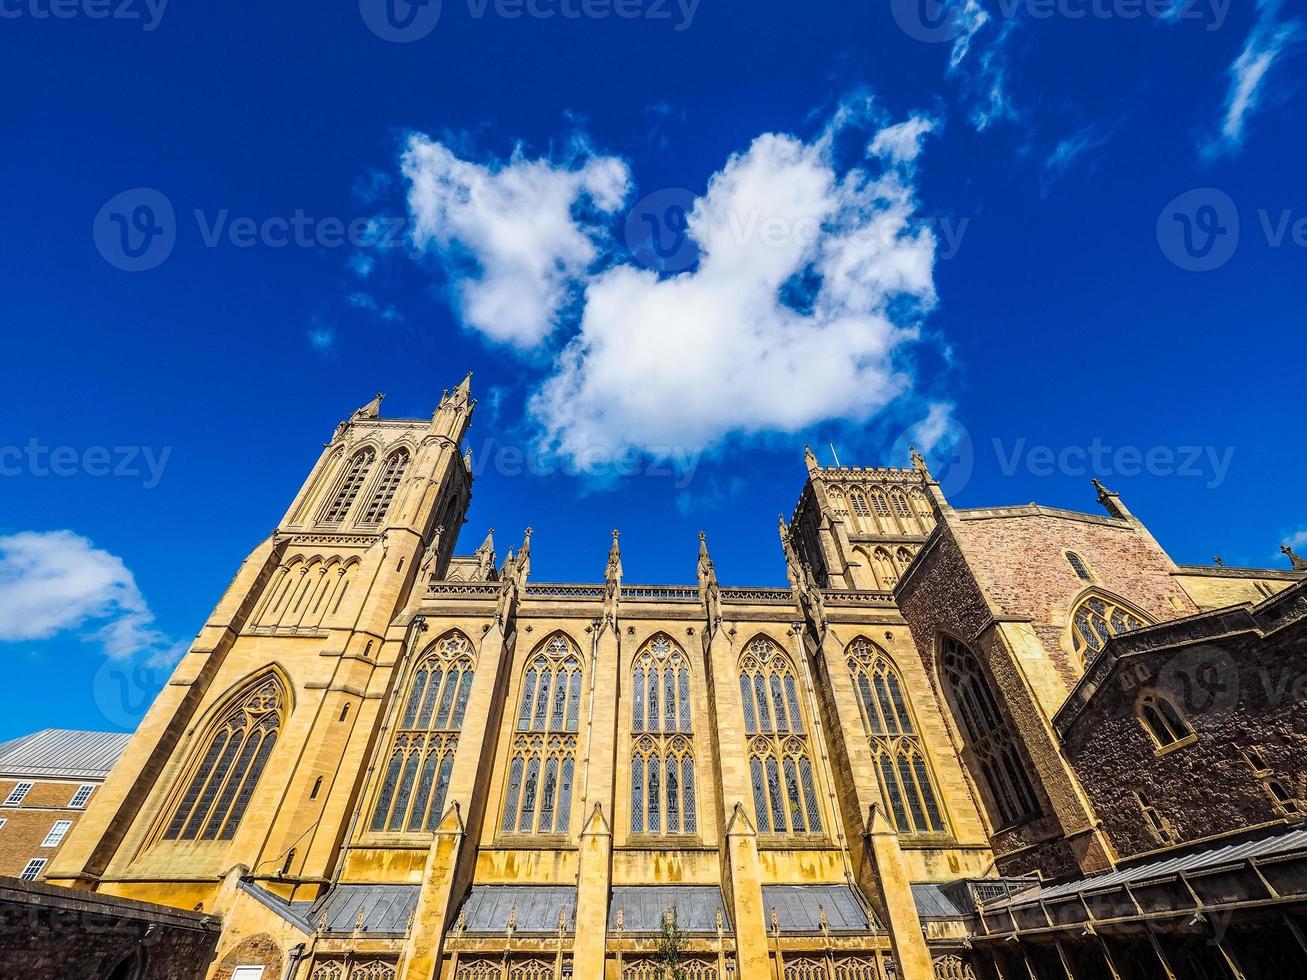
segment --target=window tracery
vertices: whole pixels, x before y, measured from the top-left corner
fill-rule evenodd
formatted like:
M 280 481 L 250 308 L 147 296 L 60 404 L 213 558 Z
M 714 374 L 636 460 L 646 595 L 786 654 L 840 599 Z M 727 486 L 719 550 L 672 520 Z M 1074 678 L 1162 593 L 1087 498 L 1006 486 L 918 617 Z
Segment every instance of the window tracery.
M 1121 604 L 1103 595 L 1091 594 L 1080 602 L 1071 615 L 1071 631 L 1074 650 L 1084 659 L 1103 650 L 1110 637 L 1149 625 L 1143 618 Z
M 342 522 L 348 515 L 362 488 L 375 457 L 375 451 L 370 447 L 365 447 L 352 457 L 330 504 L 324 511 L 321 519 L 323 523 L 334 524 Z
M 380 523 L 386 515 L 400 486 L 410 460 L 408 450 L 401 448 L 390 455 L 385 461 L 380 475 L 359 523 L 371 525 Z
M 692 732 L 692 711 L 688 665 L 684 651 L 662 633 L 650 639 L 634 658 L 632 693 L 631 833 L 690 834 L 697 833 L 696 792 Z
M 761 636 L 750 643 L 741 659 L 739 677 L 757 828 L 760 833 L 789 834 L 822 834 L 822 820 L 795 671 L 789 660 L 773 642 Z
M 470 642 L 463 634 L 454 632 L 440 638 L 418 662 L 399 714 L 397 727 L 374 810 L 371 829 L 376 832 L 409 833 L 434 830 L 442 817 L 458 742 L 474 677 L 474 659 Z
M 847 660 L 867 736 L 871 744 L 873 762 L 886 810 L 899 832 L 905 834 L 942 834 L 946 829 L 934 785 L 933 775 L 898 671 L 888 657 L 866 639 L 859 637 L 849 645 Z

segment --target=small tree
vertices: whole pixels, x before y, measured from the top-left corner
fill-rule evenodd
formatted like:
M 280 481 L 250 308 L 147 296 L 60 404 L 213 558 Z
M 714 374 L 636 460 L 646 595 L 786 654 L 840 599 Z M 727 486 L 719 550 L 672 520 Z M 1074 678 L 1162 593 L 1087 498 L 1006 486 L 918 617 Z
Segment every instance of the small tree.
M 658 944 L 658 960 L 662 964 L 664 980 L 685 980 L 686 972 L 681 963 L 686 941 L 684 934 L 678 925 L 676 907 L 672 906 L 666 910 L 663 916 Z

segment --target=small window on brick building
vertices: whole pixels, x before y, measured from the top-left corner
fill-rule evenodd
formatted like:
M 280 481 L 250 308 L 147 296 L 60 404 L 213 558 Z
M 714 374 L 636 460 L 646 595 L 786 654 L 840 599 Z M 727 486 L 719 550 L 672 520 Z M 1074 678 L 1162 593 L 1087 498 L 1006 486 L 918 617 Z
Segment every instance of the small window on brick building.
M 0 829 L 3 829 L 6 823 L 7 823 L 7 819 L 5 818 L 0 818 Z
M 42 843 L 41 847 L 55 847 L 59 846 L 72 826 L 72 820 L 59 820 L 55 822 Z
M 1277 806 L 1285 815 L 1297 815 L 1302 811 L 1298 803 L 1288 791 L 1283 784 L 1275 780 L 1267 780 L 1265 784 Z
M 72 809 L 83 809 L 87 804 L 91 795 L 95 788 L 95 784 L 83 784 L 78 787 L 68 805 Z
M 3 806 L 19 806 L 24 800 L 34 785 L 32 782 L 19 782 L 11 791 L 8 796 L 4 801 Z
M 1082 581 L 1091 582 L 1095 580 L 1083 560 L 1076 552 L 1068 551 L 1065 554 L 1067 560 L 1077 575 Z
M 20 879 L 26 881 L 36 881 L 47 863 L 47 859 L 43 858 L 30 859 L 20 875 Z
M 315 799 L 318 797 L 322 784 L 323 778 L 320 776 L 316 778 L 311 790 L 310 799 Z
M 1160 747 L 1164 748 L 1178 743 L 1192 736 L 1192 731 L 1173 704 L 1164 695 L 1153 693 L 1140 698 L 1139 715 L 1142 722 Z
M 1268 771 L 1268 767 L 1265 763 L 1259 752 L 1255 747 L 1247 746 L 1242 749 L 1243 755 L 1256 775 Z
M 1168 821 L 1163 818 L 1153 806 L 1147 796 L 1141 791 L 1135 791 L 1135 795 L 1149 829 L 1151 833 L 1159 843 L 1170 844 L 1178 841 L 1178 836 Z

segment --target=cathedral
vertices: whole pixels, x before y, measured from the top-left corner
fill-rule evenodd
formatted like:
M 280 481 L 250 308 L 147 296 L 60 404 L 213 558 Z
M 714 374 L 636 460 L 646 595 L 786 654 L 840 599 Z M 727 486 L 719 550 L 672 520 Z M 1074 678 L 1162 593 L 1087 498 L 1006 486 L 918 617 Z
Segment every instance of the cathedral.
M 788 589 L 720 584 L 706 536 L 687 542 L 684 583 L 629 584 L 615 531 L 601 581 L 535 582 L 529 528 L 502 555 L 492 535 L 459 551 L 473 474 L 462 444 L 474 408 L 469 375 L 424 419 L 382 418 L 380 396 L 340 424 L 272 534 L 250 552 L 46 875 L 49 889 L 193 912 L 216 936 L 210 958 L 162 973 L 167 943 L 103 960 L 106 978 L 198 977 L 214 980 L 1117 980 L 1307 976 L 1306 708 L 1307 565 L 1288 549 L 1282 570 L 1176 564 L 1112 489 L 1085 487 L 1093 514 L 1030 505 L 953 509 L 919 454 L 892 467 L 823 467 L 810 451 L 793 511 L 777 528 Z

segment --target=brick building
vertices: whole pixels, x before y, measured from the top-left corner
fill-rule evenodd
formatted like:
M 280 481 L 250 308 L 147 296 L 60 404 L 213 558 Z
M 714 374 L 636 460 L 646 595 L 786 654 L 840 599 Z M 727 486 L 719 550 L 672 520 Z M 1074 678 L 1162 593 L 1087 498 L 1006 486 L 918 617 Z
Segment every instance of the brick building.
M 778 528 L 789 589 L 720 584 L 705 536 L 687 544 L 685 584 L 626 583 L 617 532 L 595 555 L 595 582 L 534 582 L 531 531 L 501 560 L 489 534 L 472 553 L 454 553 L 472 489 L 472 470 L 460 446 L 474 406 L 465 380 L 425 419 L 382 419 L 377 398 L 339 425 L 274 533 L 252 550 L 47 876 L 63 886 L 201 911 L 223 922 L 209 977 L 219 980 L 655 980 L 669 949 L 692 980 L 972 980 L 977 977 L 1178 977 L 1159 955 L 1140 973 L 1114 963 L 1138 952 L 1140 922 L 1076 924 L 1065 937 L 1028 918 L 1049 888 L 1051 901 L 1181 850 L 1202 871 L 1206 854 L 1251 845 L 1261 869 L 1275 863 L 1275 897 L 1237 898 L 1266 910 L 1278 938 L 1297 943 L 1307 882 L 1294 876 L 1307 851 L 1292 825 L 1302 799 L 1299 709 L 1285 701 L 1234 706 L 1265 769 L 1244 770 L 1185 812 L 1182 789 L 1135 772 L 1216 757 L 1227 737 L 1193 717 L 1165 755 L 1147 731 L 1173 724 L 1160 677 L 1178 676 L 1165 629 L 1236 630 L 1229 656 L 1255 665 L 1303 661 L 1291 621 L 1305 590 L 1303 571 L 1178 566 L 1112 492 L 1099 488 L 1100 515 L 1025 506 L 955 511 L 918 456 L 910 467 L 821 467 L 811 453 L 793 517 Z M 1238 943 L 1182 949 L 1237 980 Z M 1145 919 L 1160 929 L 1227 907 L 1207 902 Z M 1128 665 L 1136 693 L 1114 699 L 1114 663 Z M 1151 806 L 1175 834 L 1150 849 Z M 1134 729 L 1105 749 L 1093 741 L 1112 724 Z M 1151 635 L 1156 648 L 1123 647 Z
M 49 729 L 0 744 L 0 875 L 19 877 L 28 881 L 44 878 L 44 870 L 57 853 L 131 738 L 127 734 Z

